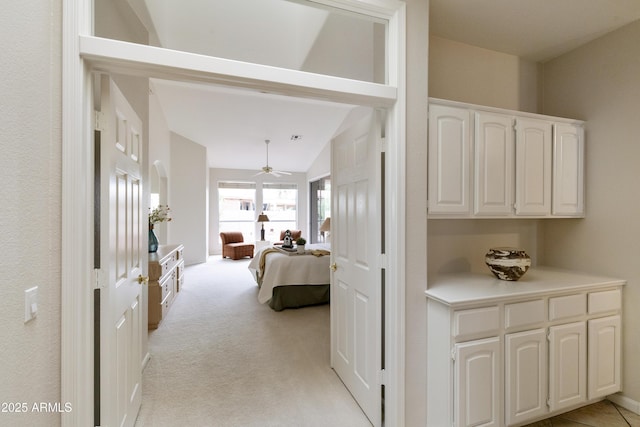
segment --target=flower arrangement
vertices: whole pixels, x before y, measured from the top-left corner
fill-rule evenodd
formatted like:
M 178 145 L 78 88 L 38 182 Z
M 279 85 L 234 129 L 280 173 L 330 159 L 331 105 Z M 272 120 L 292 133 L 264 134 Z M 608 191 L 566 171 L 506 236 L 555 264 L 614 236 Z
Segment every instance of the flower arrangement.
M 153 209 L 149 215 L 149 225 L 152 226 L 157 223 L 165 222 L 171 221 L 170 212 L 170 208 L 166 205 L 159 205 L 154 209 Z

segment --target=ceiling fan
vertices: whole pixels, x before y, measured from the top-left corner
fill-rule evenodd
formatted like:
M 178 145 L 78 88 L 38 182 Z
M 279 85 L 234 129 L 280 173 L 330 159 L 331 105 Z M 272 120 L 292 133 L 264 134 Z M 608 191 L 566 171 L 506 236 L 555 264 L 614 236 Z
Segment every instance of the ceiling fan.
M 268 148 L 270 141 L 269 139 L 265 140 L 266 148 L 266 166 L 262 167 L 262 171 L 253 176 L 255 176 L 263 174 L 268 174 L 272 175 L 276 177 L 280 177 L 282 175 L 291 175 L 291 173 L 289 172 L 274 170 L 270 165 L 269 167 L 268 158 L 269 153 Z

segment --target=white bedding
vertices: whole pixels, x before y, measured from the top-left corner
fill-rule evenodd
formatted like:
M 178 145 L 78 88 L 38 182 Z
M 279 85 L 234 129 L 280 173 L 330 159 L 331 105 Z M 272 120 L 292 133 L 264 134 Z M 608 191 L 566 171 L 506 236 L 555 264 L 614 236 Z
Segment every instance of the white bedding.
M 260 271 L 260 260 L 263 252 L 271 247 L 261 248 L 251 261 L 248 267 L 260 287 L 258 297 L 259 303 L 267 303 L 272 297 L 273 290 L 276 286 L 297 285 L 324 285 L 330 283 L 330 272 L 329 268 L 330 260 L 330 255 L 316 256 L 308 253 L 314 250 L 330 250 L 329 244 L 307 244 L 305 255 L 270 252 L 265 255 L 264 272 Z M 261 286 L 258 277 L 262 277 Z

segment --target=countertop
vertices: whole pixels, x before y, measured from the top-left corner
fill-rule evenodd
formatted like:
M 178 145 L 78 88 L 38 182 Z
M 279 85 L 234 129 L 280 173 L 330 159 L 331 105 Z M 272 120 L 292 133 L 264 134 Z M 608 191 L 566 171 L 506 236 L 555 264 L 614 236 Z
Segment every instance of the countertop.
M 425 294 L 429 298 L 450 306 L 463 306 L 470 303 L 487 302 L 494 302 L 516 298 L 540 296 L 587 290 L 594 288 L 612 287 L 626 285 L 625 280 L 545 267 L 535 267 L 528 270 L 524 276 L 517 281 L 507 281 L 499 280 L 488 270 L 486 274 L 476 273 L 457 273 L 437 276 L 430 284 Z

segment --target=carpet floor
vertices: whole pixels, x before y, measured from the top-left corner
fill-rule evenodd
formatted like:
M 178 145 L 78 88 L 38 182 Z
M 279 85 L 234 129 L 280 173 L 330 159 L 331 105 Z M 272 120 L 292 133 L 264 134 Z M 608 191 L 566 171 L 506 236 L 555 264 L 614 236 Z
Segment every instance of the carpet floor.
M 257 287 L 248 269 L 248 260 L 233 261 L 212 256 L 207 263 L 186 267 L 184 284 L 168 314 L 157 330 L 149 331 L 149 350 L 151 357 L 143 373 L 142 406 L 136 422 L 136 427 L 189 426 L 234 426 L 286 427 L 367 426 L 371 425 L 329 364 L 330 352 L 330 331 L 329 304 L 277 312 L 257 302 Z

